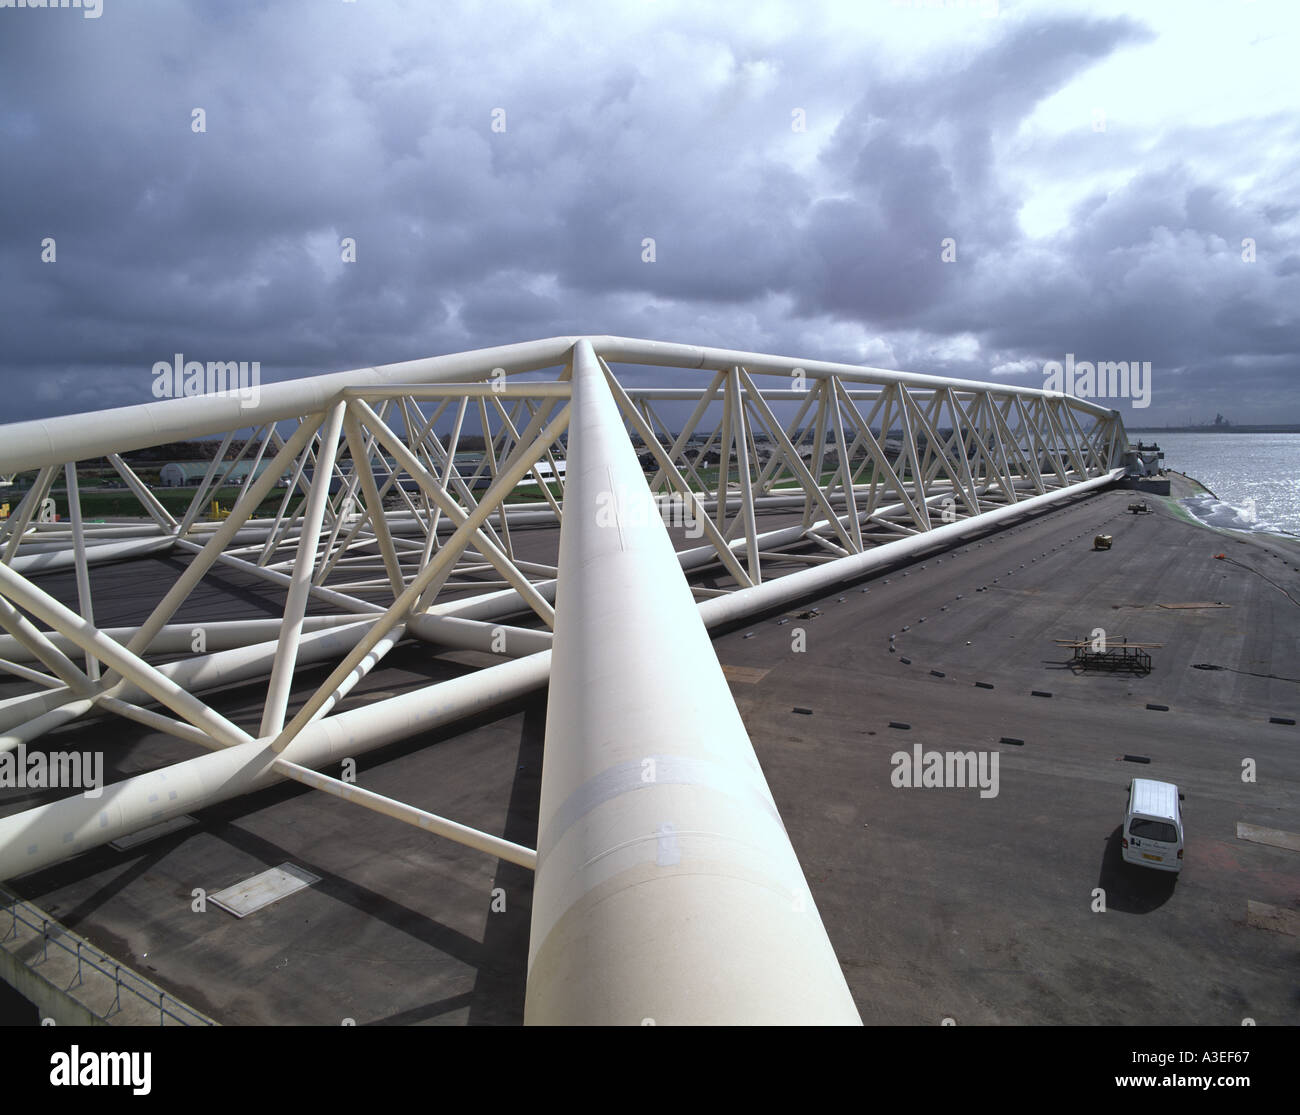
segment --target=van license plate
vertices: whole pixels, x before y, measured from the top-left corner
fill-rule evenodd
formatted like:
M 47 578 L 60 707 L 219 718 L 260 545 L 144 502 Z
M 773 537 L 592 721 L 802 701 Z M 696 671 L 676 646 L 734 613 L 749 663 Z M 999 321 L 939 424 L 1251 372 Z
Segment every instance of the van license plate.
M 1163 857 L 1149 854 L 1143 852 L 1143 858 L 1147 860 L 1158 862 L 1163 862 Z

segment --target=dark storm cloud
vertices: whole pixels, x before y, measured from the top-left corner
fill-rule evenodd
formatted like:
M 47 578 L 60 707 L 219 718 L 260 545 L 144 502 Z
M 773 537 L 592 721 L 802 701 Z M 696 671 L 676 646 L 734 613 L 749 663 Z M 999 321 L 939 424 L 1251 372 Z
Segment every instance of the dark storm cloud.
M 1078 69 L 1145 35 L 1127 20 L 1096 24 L 1070 20 L 1018 26 L 985 52 L 897 81 L 875 81 L 845 117 L 822 159 L 832 176 L 852 193 L 849 198 L 818 202 L 809 216 L 798 305 L 803 313 L 832 312 L 889 326 L 924 326 L 938 333 L 952 327 L 944 319 L 968 272 L 941 264 L 940 243 L 947 237 L 957 242 L 959 260 L 987 244 L 1012 244 L 1020 238 L 1012 195 L 997 181 L 992 140 L 996 132 L 1012 132 L 1043 98 L 1071 79 Z
M 966 310 L 997 324 L 984 332 L 989 347 L 1059 361 L 1070 351 L 1079 359 L 1152 361 L 1154 407 L 1162 422 L 1199 422 L 1219 411 L 1241 414 L 1249 407 L 1258 416 L 1240 421 L 1295 420 L 1297 331 L 1294 307 L 1300 303 L 1300 276 L 1290 273 L 1262 230 L 1271 226 L 1257 207 L 1241 203 L 1176 165 L 1156 173 L 1143 174 L 1108 196 L 1092 196 L 1079 206 L 1057 257 L 1068 266 L 1038 270 L 1033 284 L 1000 286 L 990 273 L 989 291 Z M 1034 273 L 1013 254 L 988 270 L 1024 275 Z M 1245 239 L 1257 239 L 1255 263 L 1243 259 Z
M 618 333 L 876 364 L 1041 385 L 1041 363 L 1074 351 L 1081 358 L 1151 360 L 1180 394 L 1155 398 L 1151 414 L 1252 407 L 1300 422 L 1295 385 L 1299 280 L 1294 157 L 1245 195 L 1222 181 L 1249 159 L 1242 146 L 1297 151 L 1294 120 L 1263 109 L 1243 126 L 1181 124 L 1153 135 L 1022 136 L 1034 111 L 1091 66 L 1155 40 L 1138 21 L 1045 16 L 980 23 L 907 64 L 884 64 L 878 42 L 839 43 L 809 18 L 794 31 L 757 9 L 752 26 L 691 8 L 657 24 L 650 9 L 509 9 L 384 5 L 150 5 L 107 2 L 100 20 L 72 11 L 0 11 L 0 277 L 5 308 L 0 366 L 9 420 L 144 401 L 155 360 L 260 359 L 266 380 L 559 334 Z M 1027 236 L 1017 216 L 1035 187 L 1024 165 L 1097 187 L 1075 205 L 1068 227 L 1050 239 Z M 58 263 L 41 263 L 41 239 L 57 238 Z M 341 261 L 342 238 L 356 239 L 356 264 Z M 940 262 L 945 237 L 956 240 L 957 263 Z M 1241 261 L 1243 237 L 1257 241 L 1257 262 Z M 806 110 L 809 132 L 791 129 L 794 109 Z M 886 18 L 920 20 L 936 13 L 886 11 Z M 207 131 L 191 130 L 193 108 L 206 111 Z M 505 109 L 506 131 L 492 131 L 493 110 Z

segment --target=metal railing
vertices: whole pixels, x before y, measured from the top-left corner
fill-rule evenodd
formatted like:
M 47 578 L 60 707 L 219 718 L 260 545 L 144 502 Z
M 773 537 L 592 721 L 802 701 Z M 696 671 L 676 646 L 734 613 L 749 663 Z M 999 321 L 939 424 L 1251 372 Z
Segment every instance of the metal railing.
M 0 943 L 4 946 L 11 938 L 20 939 L 19 923 L 42 936 L 42 960 L 48 960 L 50 943 L 77 959 L 77 979 L 66 991 L 83 983 L 83 968 L 87 966 L 113 981 L 115 993 L 112 1010 L 100 1016 L 106 1020 L 122 1010 L 121 994 L 124 989 L 159 1012 L 159 1025 L 166 1025 L 169 1018 L 179 1025 L 190 1026 L 194 1025 L 213 1026 L 215 1022 L 190 1008 L 132 970 L 93 948 L 78 936 L 11 893 L 0 890 L 0 905 L 11 916 L 11 923 Z M 63 940 L 64 935 L 75 940 L 75 949 Z

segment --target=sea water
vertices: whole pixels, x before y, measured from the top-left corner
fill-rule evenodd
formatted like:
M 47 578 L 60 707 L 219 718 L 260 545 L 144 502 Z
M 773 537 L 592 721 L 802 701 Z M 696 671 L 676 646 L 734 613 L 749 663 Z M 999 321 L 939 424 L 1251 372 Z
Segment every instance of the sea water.
M 1130 441 L 1156 442 L 1165 453 L 1164 466 L 1199 480 L 1215 494 L 1203 494 L 1181 501 L 1193 515 L 1208 525 L 1228 529 L 1300 535 L 1300 434 L 1286 433 L 1174 433 L 1162 434 L 1158 432 L 1131 433 Z

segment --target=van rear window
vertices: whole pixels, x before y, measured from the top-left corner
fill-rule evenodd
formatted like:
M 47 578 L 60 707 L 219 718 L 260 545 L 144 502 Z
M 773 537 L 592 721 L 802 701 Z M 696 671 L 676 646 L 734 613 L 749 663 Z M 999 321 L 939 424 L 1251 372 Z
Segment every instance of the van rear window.
M 1130 836 L 1167 843 L 1177 843 L 1177 832 L 1175 827 L 1167 822 L 1138 818 L 1134 818 L 1130 825 Z

